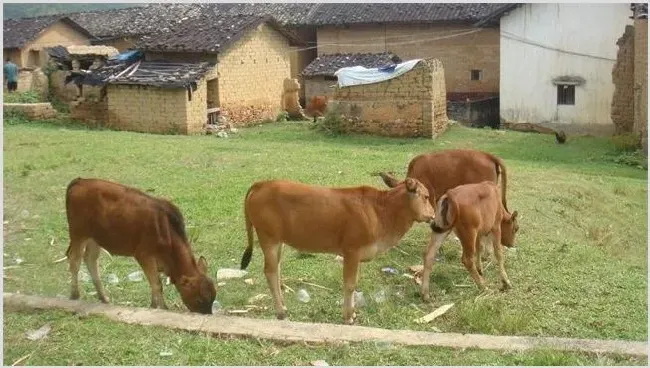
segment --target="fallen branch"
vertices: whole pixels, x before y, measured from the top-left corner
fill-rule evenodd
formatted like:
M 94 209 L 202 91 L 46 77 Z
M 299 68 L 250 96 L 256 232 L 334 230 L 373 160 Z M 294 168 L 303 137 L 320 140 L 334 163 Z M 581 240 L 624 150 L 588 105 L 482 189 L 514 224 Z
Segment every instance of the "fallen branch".
M 11 364 L 11 366 L 15 366 L 20 363 L 26 360 L 32 356 L 33 352 L 32 352 L 18 359 Z

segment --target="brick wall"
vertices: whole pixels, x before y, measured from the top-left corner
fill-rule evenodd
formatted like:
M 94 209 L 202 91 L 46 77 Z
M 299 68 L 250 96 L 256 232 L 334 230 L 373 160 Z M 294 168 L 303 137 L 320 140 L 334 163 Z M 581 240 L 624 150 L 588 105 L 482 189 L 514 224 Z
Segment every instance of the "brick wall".
M 648 52 L 647 48 L 648 42 L 647 36 L 648 30 L 648 24 L 647 19 L 636 19 L 634 23 L 635 32 L 634 43 L 634 88 L 635 98 L 634 131 L 638 132 L 641 136 L 641 143 L 646 155 L 648 151 L 647 134 L 647 124 L 648 120 L 647 113 L 648 89 L 647 80 L 648 58 Z
M 108 103 L 106 99 L 99 101 L 91 100 L 75 101 L 70 104 L 70 118 L 83 122 L 90 123 L 89 125 L 106 125 L 108 118 Z
M 281 103 L 284 79 L 291 76 L 290 54 L 291 48 L 286 38 L 266 24 L 261 24 L 256 31 L 250 32 L 235 43 L 219 57 L 218 72 L 218 83 L 220 106 L 232 122 L 239 125 L 257 122 L 268 118 L 274 119 L 281 110 Z
M 188 93 L 186 89 L 167 89 L 145 86 L 123 85 L 107 85 L 108 119 L 107 126 L 113 129 L 153 133 L 173 133 L 184 134 L 188 133 Z M 192 96 L 193 101 L 201 97 L 195 91 Z
M 410 71 L 398 77 L 379 83 L 339 88 L 334 90 L 334 99 L 330 104 L 330 108 L 340 114 L 346 122 L 348 131 L 400 137 L 428 137 L 432 138 L 443 132 L 447 126 L 444 71 L 440 60 L 430 59 L 419 63 Z
M 317 31 L 318 55 L 342 52 L 380 52 L 389 51 L 395 53 L 404 60 L 419 58 L 435 58 L 441 61 L 445 70 L 445 80 L 448 92 L 459 93 L 478 93 L 489 92 L 499 94 L 499 74 L 500 42 L 498 29 L 479 29 L 464 25 L 364 25 L 345 28 L 335 27 L 319 27 Z M 473 69 L 482 70 L 482 80 L 471 81 L 471 73 Z M 439 38 L 466 32 L 474 32 L 469 34 L 441 39 Z M 341 46 L 341 44 L 352 46 Z
M 327 96 L 331 99 L 334 93 L 334 88 L 330 88 L 330 86 L 338 84 L 336 80 L 326 80 L 321 76 L 315 76 L 313 77 L 305 78 L 304 82 L 305 88 L 305 95 L 307 99 L 311 98 L 313 96 Z
M 51 92 L 60 100 L 64 102 L 69 102 L 75 100 L 80 93 L 79 89 L 76 84 L 72 83 L 65 84 L 65 78 L 71 73 L 68 71 L 58 70 L 51 73 L 49 77 L 50 79 L 50 86 L 52 90 Z
M 617 60 L 612 71 L 612 78 L 614 85 L 614 92 L 612 101 L 611 114 L 612 121 L 615 126 L 615 134 L 618 134 L 632 131 L 634 122 L 634 91 L 633 87 L 634 81 L 634 37 L 634 26 L 627 26 L 624 33 L 617 42 L 618 47 Z
M 203 126 L 207 121 L 207 83 L 206 79 L 202 79 L 197 85 L 196 91 L 193 91 L 191 100 L 187 101 L 186 108 L 187 109 L 186 130 L 187 134 L 199 134 L 203 132 Z

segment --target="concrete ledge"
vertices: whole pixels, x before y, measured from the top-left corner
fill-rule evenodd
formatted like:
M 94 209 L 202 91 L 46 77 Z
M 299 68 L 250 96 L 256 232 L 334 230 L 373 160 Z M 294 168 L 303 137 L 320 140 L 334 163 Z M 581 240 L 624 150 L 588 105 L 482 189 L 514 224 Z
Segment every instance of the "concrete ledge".
M 454 348 L 472 348 L 509 351 L 522 351 L 541 348 L 592 353 L 608 353 L 647 357 L 648 342 L 633 342 L 614 340 L 596 340 L 544 337 L 494 336 L 488 335 L 447 333 L 437 333 L 403 330 L 392 330 L 359 326 L 350 326 L 333 324 L 309 323 L 236 317 L 221 315 L 208 316 L 190 313 L 181 313 L 143 308 L 137 308 L 102 304 L 8 293 L 3 293 L 5 313 L 12 310 L 59 309 L 71 312 L 104 316 L 114 321 L 132 324 L 159 326 L 188 331 L 198 331 L 221 335 L 226 335 L 286 341 L 303 341 L 317 343 L 379 341 L 403 345 L 436 346 Z
M 49 102 L 45 103 L 4 103 L 3 105 L 5 113 L 9 112 L 20 113 L 24 114 L 28 118 L 34 120 L 44 119 L 48 119 L 56 117 L 56 111 Z

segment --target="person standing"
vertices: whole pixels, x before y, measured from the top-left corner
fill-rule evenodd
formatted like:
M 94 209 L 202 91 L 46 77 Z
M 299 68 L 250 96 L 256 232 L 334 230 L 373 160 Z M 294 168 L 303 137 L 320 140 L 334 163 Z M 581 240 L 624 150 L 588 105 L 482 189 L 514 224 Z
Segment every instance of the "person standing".
M 7 81 L 7 88 L 10 93 L 17 90 L 17 86 L 18 68 L 16 64 L 15 64 L 8 58 L 4 66 L 3 70 L 5 78 Z

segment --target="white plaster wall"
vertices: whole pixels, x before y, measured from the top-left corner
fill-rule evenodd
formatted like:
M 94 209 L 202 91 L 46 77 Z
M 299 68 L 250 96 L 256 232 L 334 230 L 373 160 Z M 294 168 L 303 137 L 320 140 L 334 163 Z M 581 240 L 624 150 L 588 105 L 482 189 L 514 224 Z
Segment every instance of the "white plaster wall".
M 567 4 L 539 3 L 522 5 L 501 18 L 500 31 L 500 113 L 502 118 L 510 122 L 546 123 L 568 125 L 588 125 L 598 129 L 613 129 L 610 113 L 614 87 L 611 74 L 616 58 L 617 48 L 616 41 L 623 34 L 626 24 L 631 24 L 629 3 L 609 4 Z M 554 78 L 566 75 L 579 76 L 585 79 L 586 83 L 575 88 L 575 105 L 557 105 L 557 87 L 551 82 Z M 553 48 L 596 56 L 602 59 L 570 54 L 513 40 L 512 36 Z

